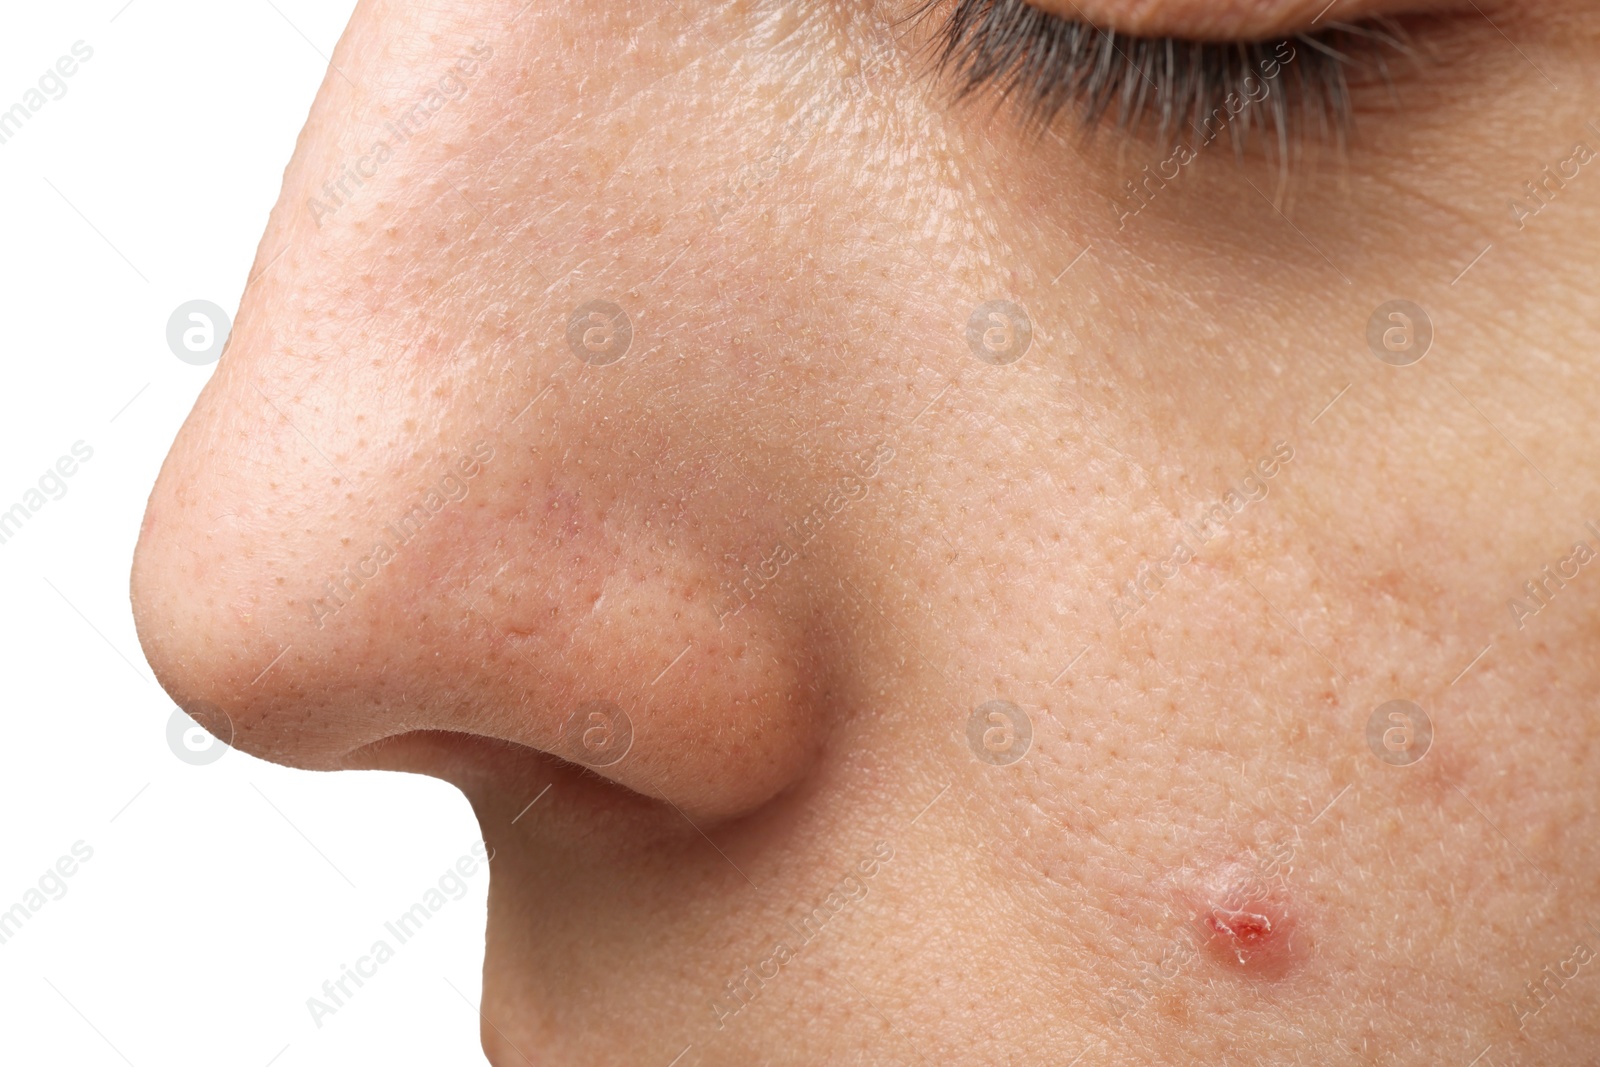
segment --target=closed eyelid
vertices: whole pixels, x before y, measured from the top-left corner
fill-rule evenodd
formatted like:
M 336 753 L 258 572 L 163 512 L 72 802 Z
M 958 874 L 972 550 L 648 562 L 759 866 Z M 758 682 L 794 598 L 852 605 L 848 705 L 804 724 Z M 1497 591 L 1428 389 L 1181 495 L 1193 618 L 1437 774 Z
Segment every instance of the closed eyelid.
M 1346 22 L 1384 17 L 1440 13 L 1471 5 L 1455 0 L 1027 0 L 1032 6 L 1059 17 L 1080 20 L 1101 29 L 1137 36 L 1169 36 L 1187 40 L 1226 42 L 1256 40 L 1311 31 L 1332 21 Z
M 1256 135 L 1264 135 L 1282 167 L 1306 130 L 1334 140 L 1342 152 L 1353 109 L 1351 86 L 1377 79 L 1391 88 L 1390 59 L 1415 56 L 1406 28 L 1392 20 L 1329 24 L 1313 32 L 1243 43 L 1137 36 L 1102 30 L 1081 19 L 1056 16 L 1027 0 L 928 0 L 917 17 L 933 19 L 939 26 L 933 45 L 938 69 L 951 80 L 958 98 L 991 89 L 1017 103 L 1026 124 L 1046 128 L 1060 112 L 1075 113 L 1084 131 L 1092 131 L 1105 120 L 1132 134 L 1153 126 L 1159 140 L 1209 144 L 1222 136 L 1239 151 Z

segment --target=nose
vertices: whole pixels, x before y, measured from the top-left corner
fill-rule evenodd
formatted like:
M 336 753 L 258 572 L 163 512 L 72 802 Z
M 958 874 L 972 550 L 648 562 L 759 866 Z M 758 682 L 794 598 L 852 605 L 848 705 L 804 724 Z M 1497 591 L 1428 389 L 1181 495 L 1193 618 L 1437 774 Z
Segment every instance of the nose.
M 271 760 L 323 770 L 353 765 L 374 749 L 418 733 L 490 739 L 581 765 L 627 788 L 711 818 L 740 814 L 772 796 L 800 775 L 819 735 L 820 665 L 814 641 L 779 591 L 747 602 L 718 571 L 717 561 L 750 557 L 749 531 L 771 527 L 774 517 L 715 457 L 664 478 L 634 457 L 584 446 L 602 428 L 554 413 L 584 407 L 584 387 L 554 387 L 522 421 L 546 423 L 526 430 L 475 404 L 463 413 L 433 399 L 408 408 L 405 367 L 353 351 L 315 361 L 316 373 L 298 388 L 268 368 L 282 340 L 269 324 L 307 321 L 305 310 L 264 295 L 239 317 L 231 352 L 182 430 L 152 494 L 136 554 L 132 591 L 140 638 L 155 673 L 181 706 L 221 708 L 232 725 L 234 746 Z
M 357 46 L 340 66 L 368 94 L 357 99 L 337 77 L 329 80 L 291 164 L 225 355 L 179 435 L 151 495 L 135 558 L 132 592 L 139 635 L 152 668 L 179 705 L 225 712 L 237 747 L 274 761 L 322 770 L 356 765 L 424 736 L 446 746 L 544 754 L 707 819 L 735 816 L 761 805 L 805 773 L 824 734 L 828 662 L 801 582 L 744 579 L 752 560 L 770 567 L 782 537 L 782 508 L 717 441 L 734 415 L 665 402 L 693 390 L 682 369 L 610 352 L 628 313 L 574 281 L 554 287 L 533 264 L 541 247 L 515 247 L 484 216 L 495 209 L 439 175 L 482 112 L 446 106 L 379 167 L 357 110 L 398 114 L 412 81 L 363 67 Z M 362 182 L 330 210 L 326 187 L 345 159 L 365 159 Z M 621 210 L 627 197 L 596 179 L 597 212 Z M 480 94 L 494 75 L 478 52 Z

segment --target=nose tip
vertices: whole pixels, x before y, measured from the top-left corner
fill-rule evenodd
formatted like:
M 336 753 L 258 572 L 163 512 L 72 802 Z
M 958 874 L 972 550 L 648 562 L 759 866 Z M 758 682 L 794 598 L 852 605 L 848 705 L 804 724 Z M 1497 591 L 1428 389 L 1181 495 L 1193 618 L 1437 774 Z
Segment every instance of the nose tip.
M 732 612 L 720 596 L 715 561 L 742 552 L 726 543 L 750 504 L 711 478 L 686 498 L 659 499 L 661 487 L 615 470 L 598 477 L 549 459 L 571 449 L 520 447 L 492 437 L 409 452 L 398 474 L 395 456 L 317 419 L 312 397 L 273 404 L 239 381 L 250 369 L 248 327 L 231 369 L 221 371 L 185 426 L 154 489 L 135 559 L 132 594 L 141 642 L 158 678 L 181 706 L 220 708 L 233 728 L 233 746 L 274 761 L 317 769 L 339 769 L 395 739 L 421 733 L 477 736 L 548 753 L 698 817 L 723 818 L 753 810 L 802 774 L 820 738 L 819 658 L 780 596 Z M 312 469 L 279 423 L 285 413 L 350 479 Z M 227 428 L 276 445 L 233 454 L 215 447 Z M 663 514 L 697 516 L 674 526 Z

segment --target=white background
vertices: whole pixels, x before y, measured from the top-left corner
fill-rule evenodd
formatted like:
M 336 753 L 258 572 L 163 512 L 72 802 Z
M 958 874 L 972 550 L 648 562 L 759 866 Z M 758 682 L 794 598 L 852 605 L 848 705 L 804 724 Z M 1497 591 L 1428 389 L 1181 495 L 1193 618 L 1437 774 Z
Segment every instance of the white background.
M 4 372 L 0 404 L 0 512 L 14 505 L 80 439 L 94 455 L 0 552 L 0 637 L 5 729 L 0 769 L 0 912 L 19 902 L 78 841 L 94 853 L 0 950 L 0 1061 L 8 1064 L 145 1065 L 482 1064 L 477 1038 L 487 874 L 482 871 L 319 1029 L 305 1002 L 358 957 L 480 837 L 468 806 L 453 788 L 419 776 L 367 773 L 320 775 L 280 768 L 232 751 L 206 767 L 181 762 L 167 744 L 173 705 L 155 683 L 136 640 L 127 593 L 130 562 L 146 497 L 172 439 L 212 368 L 184 364 L 166 347 L 166 320 L 181 303 L 207 298 L 233 314 L 293 146 L 354 0 L 101 0 L 8 5 L 0 47 L 0 112 L 12 106 L 80 40 L 95 54 L 0 152 L 0 279 Z

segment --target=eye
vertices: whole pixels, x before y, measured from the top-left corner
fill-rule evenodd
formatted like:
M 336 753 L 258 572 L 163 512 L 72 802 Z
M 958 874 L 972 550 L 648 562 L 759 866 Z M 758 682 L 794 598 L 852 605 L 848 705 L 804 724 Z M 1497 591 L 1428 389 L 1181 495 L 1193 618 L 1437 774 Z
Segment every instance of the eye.
M 1376 82 L 1392 87 L 1391 60 L 1417 58 L 1410 36 L 1400 21 L 1389 17 L 1323 24 L 1313 29 L 1262 40 L 1232 42 L 1132 35 L 1098 28 L 1085 21 L 1046 12 L 1022 0 L 929 0 L 910 17 L 916 21 L 937 20 L 932 39 L 936 70 L 952 82 L 958 99 L 989 90 L 1017 104 L 1025 123 L 1042 130 L 1067 111 L 1089 132 L 1106 123 L 1134 134 L 1153 128 L 1161 141 L 1177 136 L 1209 142 L 1225 135 L 1239 151 L 1259 129 L 1283 159 L 1307 132 L 1343 146 L 1354 115 L 1352 89 Z

